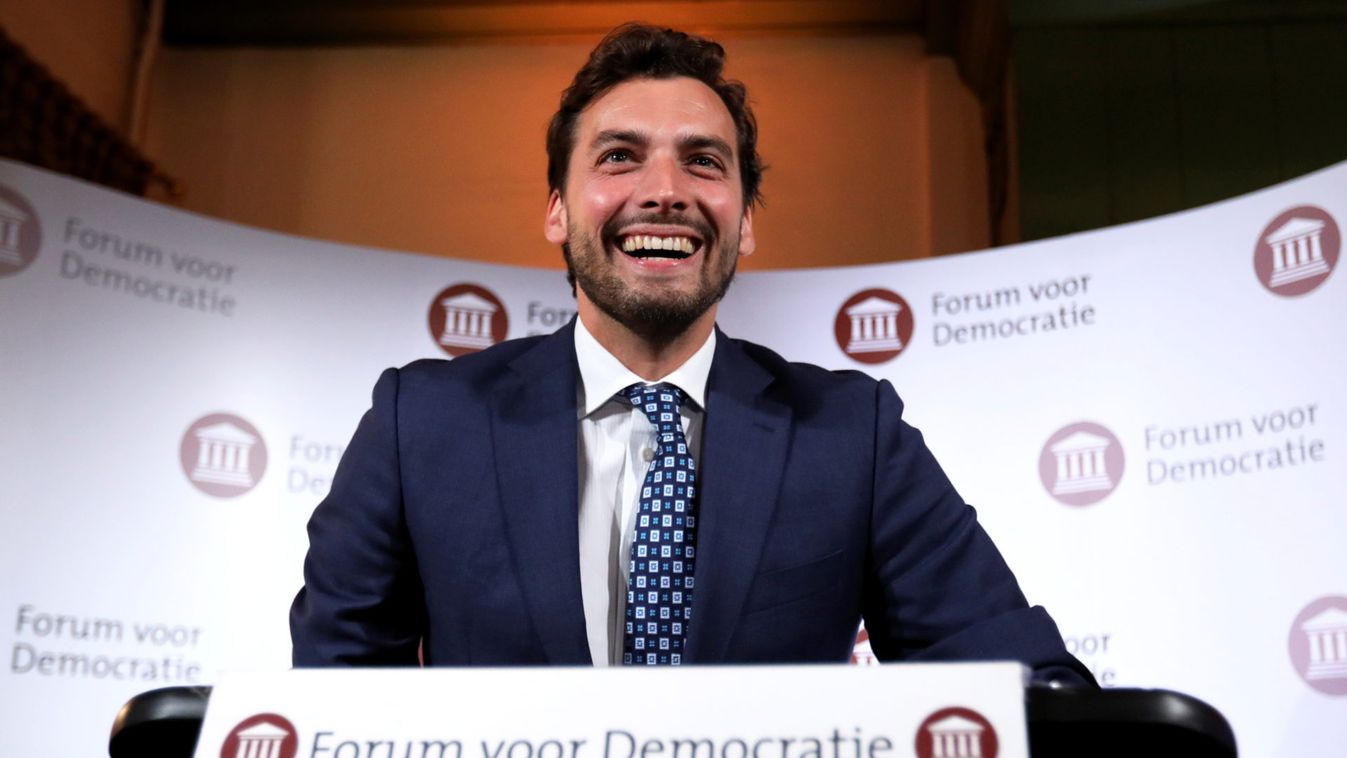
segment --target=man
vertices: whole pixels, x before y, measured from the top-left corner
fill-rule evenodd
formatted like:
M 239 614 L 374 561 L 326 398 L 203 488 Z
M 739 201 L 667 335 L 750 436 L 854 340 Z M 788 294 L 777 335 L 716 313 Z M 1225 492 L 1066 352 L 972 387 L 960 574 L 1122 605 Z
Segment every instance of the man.
M 902 403 L 886 381 L 787 362 L 769 350 L 718 334 L 714 317 L 740 257 L 754 251 L 752 215 L 761 169 L 756 150 L 756 126 L 741 85 L 723 80 L 721 46 L 677 32 L 633 25 L 615 30 L 598 46 L 566 92 L 548 133 L 550 194 L 543 231 L 565 253 L 578 304 L 578 319 L 552 336 L 515 340 L 451 362 L 424 360 L 384 374 L 326 498 L 310 522 L 311 547 L 291 617 L 296 665 L 375 664 L 441 665 L 687 663 L 844 661 L 863 616 L 875 654 L 889 660 L 1018 659 L 1032 666 L 1037 677 L 1090 682 L 1043 609 L 1028 607 L 1008 568 L 901 413 Z

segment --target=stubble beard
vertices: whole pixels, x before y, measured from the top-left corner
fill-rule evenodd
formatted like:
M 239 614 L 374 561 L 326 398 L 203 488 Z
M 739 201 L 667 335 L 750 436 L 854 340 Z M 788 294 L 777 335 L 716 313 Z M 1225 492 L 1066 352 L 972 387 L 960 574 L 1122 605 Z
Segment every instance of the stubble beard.
M 603 241 L 613 239 L 606 230 L 599 241 L 573 228 L 568 228 L 568 243 L 562 246 L 569 273 L 590 301 L 604 313 L 640 337 L 656 345 L 669 344 L 681 335 L 712 306 L 724 297 L 734 277 L 737 261 L 738 235 L 723 240 L 708 234 L 703 234 L 704 246 L 719 245 L 719 255 L 714 258 L 704 248 L 697 286 L 690 292 L 668 291 L 644 291 L 628 286 L 617 273 L 616 262 L 610 259 L 617 254 Z

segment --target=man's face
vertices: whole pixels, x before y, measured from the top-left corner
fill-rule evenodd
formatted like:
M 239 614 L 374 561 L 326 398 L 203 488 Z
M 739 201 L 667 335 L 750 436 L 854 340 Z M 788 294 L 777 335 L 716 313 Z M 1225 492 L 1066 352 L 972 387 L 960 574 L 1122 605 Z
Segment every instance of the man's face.
M 564 193 L 552 192 L 544 228 L 549 241 L 569 247 L 567 261 L 579 284 L 577 296 L 638 334 L 658 338 L 675 337 L 715 305 L 731 282 L 738 256 L 752 253 L 755 243 L 742 191 L 734 123 L 726 107 L 712 89 L 692 78 L 626 80 L 595 100 L 579 115 Z

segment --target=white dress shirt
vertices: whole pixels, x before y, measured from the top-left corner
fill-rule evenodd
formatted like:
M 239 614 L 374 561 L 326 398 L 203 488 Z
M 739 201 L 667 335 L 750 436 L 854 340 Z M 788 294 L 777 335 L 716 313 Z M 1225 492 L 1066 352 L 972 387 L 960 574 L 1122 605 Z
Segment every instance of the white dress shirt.
M 577 393 L 578 424 L 579 550 L 582 597 L 591 657 L 596 666 L 615 665 L 622 660 L 628 565 L 641 484 L 656 447 L 655 432 L 644 412 L 617 394 L 634 383 L 647 383 L 624 366 L 590 334 L 579 318 L 574 331 L 580 378 Z M 700 446 L 704 415 L 706 387 L 715 347 L 714 329 L 706 341 L 685 363 L 657 382 L 668 382 L 679 387 L 690 401 L 682 404 L 680 416 L 693 459 L 700 470 Z

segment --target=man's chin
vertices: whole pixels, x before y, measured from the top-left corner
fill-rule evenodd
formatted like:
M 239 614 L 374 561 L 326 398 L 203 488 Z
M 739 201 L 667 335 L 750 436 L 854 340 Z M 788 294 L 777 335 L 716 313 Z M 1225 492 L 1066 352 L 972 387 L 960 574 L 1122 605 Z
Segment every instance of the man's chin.
M 673 298 L 666 297 L 652 298 L 626 297 L 617 302 L 605 297 L 594 298 L 591 294 L 590 299 L 598 308 L 615 321 L 642 338 L 655 343 L 666 343 L 675 339 L 688 330 L 708 309 L 715 302 L 705 303 L 692 296 Z

